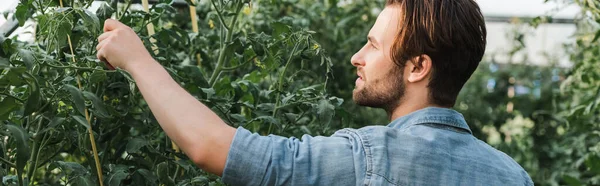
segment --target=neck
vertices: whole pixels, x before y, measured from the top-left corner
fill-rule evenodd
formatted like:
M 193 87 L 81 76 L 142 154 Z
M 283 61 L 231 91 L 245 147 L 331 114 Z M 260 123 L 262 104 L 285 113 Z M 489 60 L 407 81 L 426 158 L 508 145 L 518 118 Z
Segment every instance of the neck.
M 388 117 L 390 121 L 392 121 L 396 119 L 409 114 L 413 112 L 424 108 L 431 107 L 439 107 L 446 108 L 444 107 L 430 103 L 427 97 L 420 96 L 416 96 L 410 97 L 410 95 L 404 95 L 399 104 L 395 108 L 387 110 Z M 406 98 L 410 98 L 411 99 L 406 99 Z

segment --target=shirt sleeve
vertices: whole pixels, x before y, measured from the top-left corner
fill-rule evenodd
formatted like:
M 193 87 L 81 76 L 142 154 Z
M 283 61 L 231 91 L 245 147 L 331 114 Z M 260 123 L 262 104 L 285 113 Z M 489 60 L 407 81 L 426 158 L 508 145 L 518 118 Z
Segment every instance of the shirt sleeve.
M 227 159 L 222 179 L 226 184 L 235 185 L 357 185 L 356 173 L 357 165 L 362 165 L 360 156 L 364 152 L 357 145 L 359 144 L 351 134 L 338 132 L 330 137 L 312 137 L 305 134 L 301 139 L 295 138 L 287 138 L 275 135 L 261 136 L 240 127 L 237 130 L 230 148 Z

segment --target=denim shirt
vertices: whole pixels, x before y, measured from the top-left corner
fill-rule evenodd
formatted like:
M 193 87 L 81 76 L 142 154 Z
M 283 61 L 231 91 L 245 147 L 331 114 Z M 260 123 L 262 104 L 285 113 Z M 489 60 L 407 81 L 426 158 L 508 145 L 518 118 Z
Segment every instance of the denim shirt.
M 474 137 L 461 114 L 451 109 L 428 107 L 414 112 L 393 121 L 387 126 L 370 126 L 358 129 L 342 129 L 329 137 L 304 135 L 302 139 L 281 137 L 276 135 L 262 136 L 252 133 L 241 127 L 237 128 L 227 159 L 222 179 L 225 183 L 233 185 L 512 185 L 534 185 L 526 171 L 510 157 Z

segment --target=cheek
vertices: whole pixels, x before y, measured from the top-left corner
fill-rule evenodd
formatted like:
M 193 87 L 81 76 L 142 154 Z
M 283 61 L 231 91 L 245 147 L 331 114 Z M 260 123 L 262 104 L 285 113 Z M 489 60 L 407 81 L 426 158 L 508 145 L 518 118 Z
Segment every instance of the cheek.
M 375 80 L 380 79 L 384 76 L 389 73 L 389 72 L 392 68 L 394 64 L 389 60 L 380 52 L 372 52 L 372 53 L 365 57 L 367 62 L 364 68 L 365 68 L 365 73 L 367 77 L 367 80 L 372 79 L 370 80 Z

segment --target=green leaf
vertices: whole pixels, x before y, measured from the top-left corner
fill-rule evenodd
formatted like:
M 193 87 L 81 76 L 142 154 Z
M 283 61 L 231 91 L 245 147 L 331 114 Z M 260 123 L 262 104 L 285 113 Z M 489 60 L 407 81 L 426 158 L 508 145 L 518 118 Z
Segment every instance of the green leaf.
M 8 56 L 9 54 L 13 53 L 13 52 L 16 48 L 15 44 L 12 43 L 12 39 L 8 38 L 4 38 L 6 39 L 1 43 L 0 42 L 1 48 L 1 52 L 3 53 L 0 53 Z
M 585 161 L 585 163 L 589 170 L 595 173 L 596 174 L 600 174 L 600 158 L 598 156 L 591 154 L 590 153 Z
M 201 69 L 197 66 L 193 66 L 189 65 L 188 66 L 184 66 L 181 68 L 194 82 L 197 86 L 204 87 L 209 87 L 208 82 L 205 78 L 205 77 L 200 70 Z
M 319 120 L 324 124 L 326 124 L 330 123 L 331 119 L 333 118 L 334 112 L 335 107 L 327 100 L 324 100 L 324 99 L 320 101 L 317 107 L 317 112 Z
M 56 49 L 61 49 L 58 47 L 63 47 L 63 45 L 66 45 L 68 35 L 72 33 L 72 30 L 73 26 L 70 21 L 63 21 L 65 22 L 58 23 L 57 27 L 56 36 L 57 44 Z
M 96 14 L 99 19 L 100 20 L 104 20 L 110 18 L 114 12 L 115 12 L 113 8 L 109 6 L 106 2 L 102 2 L 101 6 L 97 9 Z M 103 22 L 100 23 L 103 24 Z
M 188 160 L 180 159 L 174 162 L 181 168 L 187 172 L 188 171 L 194 171 L 195 167 L 196 169 L 196 165 L 194 165 L 192 161 Z
M 30 94 L 25 103 L 25 106 L 23 116 L 27 116 L 31 114 L 39 108 L 41 104 L 41 94 L 38 81 L 36 77 L 28 73 L 24 73 L 24 78 L 28 80 L 29 86 L 29 90 Z
M 70 181 L 71 185 L 84 186 L 93 186 L 98 185 L 92 179 L 91 177 L 87 176 L 79 176 L 74 178 Z
M 105 185 L 116 185 L 116 186 L 120 185 L 123 180 L 127 177 L 129 170 L 128 172 L 129 167 L 127 165 L 117 164 L 109 164 L 108 167 L 109 173 L 107 177 L 104 180 Z
M 3 79 L 8 80 L 9 84 L 13 86 L 21 86 L 25 84 L 25 82 L 22 77 L 22 76 L 26 71 L 27 70 L 23 67 L 20 67 L 16 68 L 10 68 L 6 74 L 3 78 Z
M 19 108 L 19 104 L 18 103 L 14 98 L 10 97 L 5 97 L 0 103 L 0 120 L 7 120 L 10 114 L 11 113 Z
M 86 91 L 83 91 L 83 96 L 92 102 L 94 109 L 93 108 L 92 112 L 97 115 L 94 115 L 101 118 L 110 118 L 110 116 L 107 111 L 105 105 L 103 101 L 94 94 L 90 92 Z
M 30 157 L 30 150 L 28 142 L 29 136 L 29 135 L 26 130 L 21 127 L 22 126 L 12 125 L 5 125 L 8 130 L 12 135 L 15 140 L 17 147 L 17 164 L 16 162 L 17 168 L 16 166 L 17 171 L 21 174 L 23 173 L 23 170 L 26 165 L 28 160 Z
M 274 30 L 274 36 L 279 36 L 283 34 L 287 34 L 291 32 L 291 27 L 283 23 L 279 22 L 273 22 L 271 25 Z
M 84 117 L 76 115 L 71 116 L 73 117 L 73 120 L 74 118 L 76 122 L 86 127 L 86 128 L 90 128 L 90 126 L 86 119 Z
M 81 115 L 85 115 L 85 111 L 86 107 L 85 106 L 85 102 L 82 94 L 80 90 L 77 88 L 71 85 L 66 84 L 65 87 L 68 90 L 71 95 L 72 101 L 76 109 Z
M 23 49 L 19 49 L 19 56 L 22 58 L 23 62 L 29 71 L 30 70 L 32 69 L 34 64 L 34 60 L 33 53 L 31 51 Z
M 203 90 L 201 91 L 207 94 L 207 98 L 205 99 L 211 99 L 215 94 L 216 93 L 214 89 L 212 88 L 204 88 L 200 89 Z
M 53 128 L 63 123 L 66 119 L 62 117 L 56 117 L 51 120 L 51 122 L 45 128 L 38 132 L 38 136 L 40 134 L 42 134 L 50 130 L 55 129 Z
M 255 121 L 262 121 L 264 125 L 275 124 L 273 125 L 279 126 L 280 126 L 280 125 L 279 121 L 275 118 L 271 116 L 260 116 L 258 117 L 257 117 L 248 122 L 249 123 Z
M 102 71 L 94 71 L 90 76 L 89 80 L 91 84 L 94 84 L 105 81 L 107 78 L 106 72 Z
M 299 128 L 305 133 L 311 135 L 313 134 L 311 130 L 305 125 L 303 125 Z
M 600 30 L 598 30 L 595 34 L 594 39 L 593 37 L 592 43 L 596 42 L 600 37 Z
M 126 146 L 126 151 L 129 153 L 141 153 L 140 149 L 148 144 L 147 140 L 142 139 L 138 138 L 134 138 L 130 140 L 129 141 Z
M 564 175 L 562 178 L 568 185 L 573 186 L 579 186 L 583 185 L 580 180 L 569 175 Z
M 0 57 L 0 68 L 2 68 L 9 67 L 10 65 L 10 64 L 7 58 Z
M 242 123 L 247 121 L 247 120 L 243 115 L 239 114 L 230 114 L 230 117 L 234 119 L 239 122 L 243 122 Z
M 117 71 L 123 75 L 129 82 L 135 82 L 135 81 L 128 72 L 119 68 L 117 68 Z
M 204 176 L 199 176 L 192 178 L 190 182 L 195 183 L 206 183 L 210 181 L 208 177 Z
M 174 182 L 169 175 L 168 163 L 166 162 L 162 162 L 158 164 L 156 170 L 156 174 L 158 175 L 159 181 L 167 186 L 174 186 L 175 184 Z
M 147 183 L 152 183 L 150 184 L 155 185 L 158 180 L 157 176 L 155 175 L 150 171 L 142 168 L 143 169 L 137 169 L 135 173 L 142 176 L 146 182 Z
M 55 167 L 59 167 L 68 175 L 72 177 L 80 176 L 89 174 L 88 169 L 85 168 L 85 167 L 78 163 L 74 162 L 57 161 L 53 163 L 50 166 L 49 170 L 55 169 L 53 168 Z
M 106 179 L 107 185 L 116 186 L 120 186 L 123 181 L 123 180 L 127 178 L 128 174 L 126 171 L 127 170 L 119 169 L 115 171 L 111 171 L 111 173 Z
M 94 31 L 91 33 L 95 33 L 100 31 L 100 23 L 99 19 L 95 14 L 91 12 L 86 9 L 82 9 L 82 10 L 76 12 L 80 15 L 79 16 L 83 18 L 84 22 L 84 24 L 91 26 L 91 29 Z
M 15 16 L 19 23 L 19 26 L 24 26 L 25 20 L 26 22 L 29 16 L 28 14 L 30 8 L 28 4 L 20 3 L 19 4 L 16 8 L 15 15 Z

